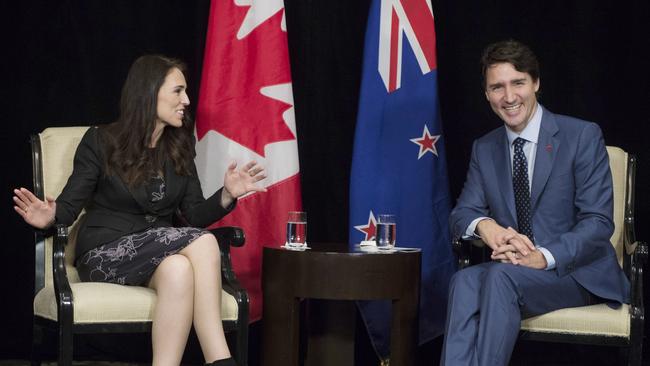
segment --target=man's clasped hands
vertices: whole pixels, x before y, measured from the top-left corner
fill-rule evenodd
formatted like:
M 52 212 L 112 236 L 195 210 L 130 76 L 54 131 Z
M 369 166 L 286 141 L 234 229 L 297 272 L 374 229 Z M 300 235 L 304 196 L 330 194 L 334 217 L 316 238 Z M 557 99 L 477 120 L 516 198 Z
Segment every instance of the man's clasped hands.
M 477 224 L 476 231 L 482 239 L 492 250 L 491 259 L 497 261 L 539 269 L 545 269 L 547 266 L 547 262 L 544 256 L 527 236 L 518 232 L 511 227 L 505 228 L 501 226 L 491 219 L 484 219 Z

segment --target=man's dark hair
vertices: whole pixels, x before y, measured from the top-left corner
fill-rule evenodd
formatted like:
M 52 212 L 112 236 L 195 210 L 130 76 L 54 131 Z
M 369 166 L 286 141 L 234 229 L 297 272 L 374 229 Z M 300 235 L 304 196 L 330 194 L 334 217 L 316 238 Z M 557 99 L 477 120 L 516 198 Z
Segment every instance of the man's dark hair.
M 495 64 L 506 63 L 510 63 L 517 71 L 529 74 L 534 82 L 538 80 L 540 75 L 539 64 L 537 58 L 531 49 L 523 43 L 513 40 L 507 40 L 490 44 L 484 50 L 481 58 L 483 82 L 483 87 L 485 88 L 487 69 Z

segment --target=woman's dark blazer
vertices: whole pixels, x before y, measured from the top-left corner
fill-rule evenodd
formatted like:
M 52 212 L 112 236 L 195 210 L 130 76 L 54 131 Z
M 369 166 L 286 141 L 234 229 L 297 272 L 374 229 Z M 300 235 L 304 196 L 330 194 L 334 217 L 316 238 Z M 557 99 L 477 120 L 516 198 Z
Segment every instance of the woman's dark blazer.
M 71 225 L 84 207 L 87 211 L 80 223 L 75 253 L 77 258 L 87 251 L 125 235 L 154 227 L 172 226 L 172 218 L 179 208 L 183 217 L 191 226 L 206 227 L 224 216 L 234 208 L 234 204 L 225 209 L 220 205 L 221 189 L 207 199 L 204 198 L 194 164 L 190 176 L 177 175 L 170 160 L 164 165 L 165 194 L 162 200 L 151 203 L 144 186 L 131 189 L 117 176 L 105 176 L 104 161 L 98 138 L 98 127 L 91 127 L 84 135 L 75 153 L 73 171 L 61 193 L 56 200 L 56 223 Z

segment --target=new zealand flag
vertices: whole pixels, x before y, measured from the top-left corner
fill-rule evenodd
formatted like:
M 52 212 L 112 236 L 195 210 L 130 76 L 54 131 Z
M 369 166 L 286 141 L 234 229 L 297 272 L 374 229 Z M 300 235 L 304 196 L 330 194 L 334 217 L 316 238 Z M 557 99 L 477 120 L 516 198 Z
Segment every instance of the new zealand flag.
M 375 237 L 375 216 L 382 213 L 396 214 L 397 218 L 397 247 L 421 247 L 422 255 L 419 337 L 420 345 L 443 333 L 446 311 L 448 283 L 456 268 L 452 255 L 448 225 L 450 203 L 443 135 L 438 103 L 435 28 L 432 8 L 429 0 L 374 0 L 371 6 L 366 32 L 363 70 L 351 176 L 350 197 L 350 246 Z M 383 359 L 389 357 L 391 310 L 390 301 L 363 301 L 358 304 L 378 355 Z

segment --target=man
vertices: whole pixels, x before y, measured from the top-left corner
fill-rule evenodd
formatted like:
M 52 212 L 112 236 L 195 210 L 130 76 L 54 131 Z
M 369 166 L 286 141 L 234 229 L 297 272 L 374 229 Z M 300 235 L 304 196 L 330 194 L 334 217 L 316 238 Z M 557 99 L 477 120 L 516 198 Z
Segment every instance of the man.
M 607 302 L 614 306 L 629 300 L 629 284 L 619 265 L 609 240 L 613 232 L 613 194 L 608 159 L 601 131 L 596 124 L 552 113 L 536 102 L 540 84 L 538 60 L 528 47 L 516 41 L 507 41 L 488 45 L 482 56 L 485 95 L 492 109 L 504 121 L 504 126 L 494 130 L 474 142 L 466 183 L 450 218 L 453 238 L 480 238 L 491 248 L 493 261 L 470 267 L 456 273 L 451 279 L 446 330 L 441 365 L 507 365 L 519 331 L 521 319 L 563 308 Z

